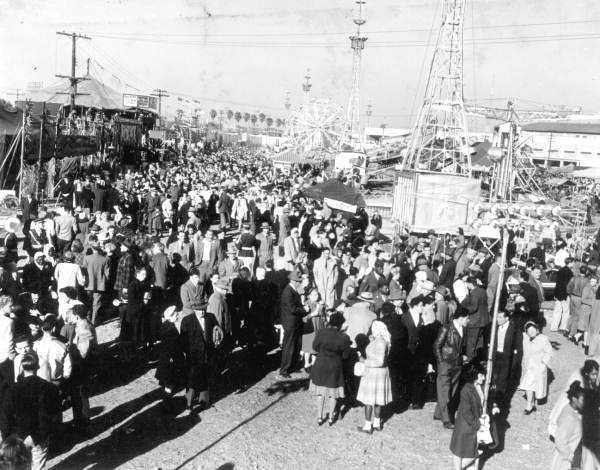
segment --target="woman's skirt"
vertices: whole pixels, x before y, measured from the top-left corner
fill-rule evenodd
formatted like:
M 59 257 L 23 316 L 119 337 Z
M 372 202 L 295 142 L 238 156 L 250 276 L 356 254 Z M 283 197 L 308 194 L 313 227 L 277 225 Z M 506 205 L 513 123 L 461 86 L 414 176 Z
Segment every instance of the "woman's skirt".
M 356 399 L 365 405 L 374 406 L 374 405 L 383 406 L 391 402 L 392 398 L 391 384 L 389 375 L 389 371 L 387 367 L 376 368 L 366 367 L 364 376 L 361 379 Z
M 309 391 L 315 396 L 319 395 L 325 398 L 332 398 L 336 399 L 345 397 L 344 390 L 343 386 L 332 388 L 321 386 L 316 385 L 310 380 Z

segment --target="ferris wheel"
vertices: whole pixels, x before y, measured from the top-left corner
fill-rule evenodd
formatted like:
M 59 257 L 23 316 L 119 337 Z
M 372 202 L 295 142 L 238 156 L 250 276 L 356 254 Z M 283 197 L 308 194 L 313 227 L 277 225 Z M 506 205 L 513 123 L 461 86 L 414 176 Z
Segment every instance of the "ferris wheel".
M 316 149 L 321 149 L 334 151 L 339 149 L 341 141 L 344 136 L 345 122 L 342 108 L 328 99 L 312 99 L 296 109 L 290 115 L 288 119 L 288 127 L 287 131 L 294 146 L 298 148 L 304 148 L 305 150 Z

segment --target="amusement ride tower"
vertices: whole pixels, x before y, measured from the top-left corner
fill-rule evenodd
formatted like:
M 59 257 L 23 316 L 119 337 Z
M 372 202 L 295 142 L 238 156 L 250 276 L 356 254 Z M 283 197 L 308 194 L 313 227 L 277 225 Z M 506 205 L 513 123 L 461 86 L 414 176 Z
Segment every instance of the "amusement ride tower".
M 366 36 L 361 35 L 361 26 L 367 22 L 363 17 L 363 8 L 367 1 L 361 0 L 355 1 L 358 6 L 356 15 L 353 20 L 356 27 L 356 33 L 349 37 L 353 54 L 352 83 L 346 116 L 347 126 L 347 139 L 351 142 L 362 142 L 360 123 L 360 86 L 361 64 L 361 56 L 367 40 Z
M 463 98 L 463 25 L 465 0 L 443 0 L 442 19 L 433 56 L 423 102 L 413 129 L 411 139 L 402 168 L 425 171 L 439 171 L 455 175 L 470 176 L 471 168 L 465 108 Z

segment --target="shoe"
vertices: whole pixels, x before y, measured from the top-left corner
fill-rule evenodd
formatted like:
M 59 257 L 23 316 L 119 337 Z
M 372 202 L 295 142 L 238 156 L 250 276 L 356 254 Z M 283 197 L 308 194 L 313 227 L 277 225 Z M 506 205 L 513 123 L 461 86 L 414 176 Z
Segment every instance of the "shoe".
M 360 432 L 367 434 L 372 434 L 372 429 L 367 430 L 365 429 L 361 426 L 357 426 L 357 430 Z
M 337 413 L 335 413 L 329 418 L 328 423 L 329 427 L 333 426 L 333 424 L 337 421 L 338 417 Z
M 442 424 L 445 429 L 450 429 L 450 430 L 455 428 L 454 424 L 450 422 L 446 422 Z
M 320 427 L 321 426 L 325 423 L 326 420 L 323 418 L 318 418 L 317 423 Z
M 381 424 L 377 427 L 373 426 L 372 430 L 373 429 L 375 431 L 381 432 L 383 429 L 383 424 Z
M 529 415 L 534 412 L 538 410 L 537 409 L 534 405 L 532 408 L 528 410 L 526 409 L 524 410 L 524 414 L 527 415 Z

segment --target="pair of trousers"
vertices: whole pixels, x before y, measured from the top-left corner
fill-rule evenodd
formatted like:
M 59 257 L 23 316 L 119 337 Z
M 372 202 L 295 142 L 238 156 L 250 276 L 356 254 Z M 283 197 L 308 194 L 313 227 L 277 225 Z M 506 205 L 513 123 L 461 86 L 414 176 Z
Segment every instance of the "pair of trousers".
M 556 331 L 558 330 L 567 331 L 568 327 L 568 323 L 570 315 L 570 301 L 568 298 L 564 300 L 555 300 L 554 309 L 551 324 L 551 331 Z
M 422 406 L 425 401 L 425 381 L 427 373 L 427 363 L 420 358 L 413 355 L 407 362 L 406 365 L 405 376 L 408 401 L 413 405 Z
M 434 419 L 438 419 L 445 423 L 454 421 L 454 414 L 457 408 L 456 397 L 461 371 L 460 365 L 457 367 L 441 363 L 438 367 L 438 372 L 436 382 L 437 403 L 434 413 Z
M 582 303 L 580 296 L 570 295 L 570 315 L 568 323 L 569 336 L 574 336 L 578 332 L 579 316 L 580 311 Z
M 94 291 L 87 291 L 88 297 L 88 302 L 91 307 L 90 313 L 88 313 L 88 320 L 95 326 L 97 325 L 98 319 L 102 305 L 103 296 L 104 292 Z
M 284 332 L 282 346 L 281 366 L 280 371 L 281 374 L 288 374 L 296 369 L 296 368 L 301 347 L 301 328 L 295 325 L 291 327 L 284 326 Z
M 189 410 L 193 407 L 194 403 L 199 402 L 205 405 L 209 405 L 209 391 L 207 390 L 200 391 L 193 388 L 188 388 L 186 391 L 186 403 Z
M 476 355 L 478 350 L 483 348 L 483 336 L 484 328 L 480 327 L 466 327 L 465 330 L 466 355 L 469 360 L 473 359 Z
M 220 222 L 220 228 L 223 229 L 228 225 L 229 221 L 229 217 L 227 213 L 225 212 L 219 212 Z

